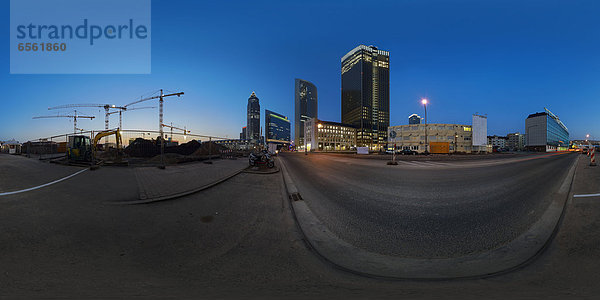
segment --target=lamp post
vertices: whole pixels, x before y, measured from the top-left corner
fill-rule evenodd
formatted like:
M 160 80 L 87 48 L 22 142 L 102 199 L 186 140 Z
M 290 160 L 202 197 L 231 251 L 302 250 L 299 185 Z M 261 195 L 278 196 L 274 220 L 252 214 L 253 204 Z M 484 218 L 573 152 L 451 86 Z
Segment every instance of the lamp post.
M 427 109 L 428 100 L 424 98 L 421 101 L 424 107 L 425 117 L 425 148 L 426 146 L 425 153 L 426 155 L 429 154 L 428 140 L 427 125 L 428 120 L 427 117 Z
M 456 131 L 455 134 L 455 138 L 454 149 L 454 153 L 458 152 L 457 151 L 457 141 L 458 135 Z

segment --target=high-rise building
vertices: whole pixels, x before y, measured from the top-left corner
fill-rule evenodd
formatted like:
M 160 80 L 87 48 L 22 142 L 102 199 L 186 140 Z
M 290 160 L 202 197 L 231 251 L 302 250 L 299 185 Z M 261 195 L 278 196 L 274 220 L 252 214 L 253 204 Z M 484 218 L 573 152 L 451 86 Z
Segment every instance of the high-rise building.
M 475 152 L 488 152 L 487 125 L 487 116 L 475 114 L 473 114 L 472 119 L 472 134 L 473 140 L 472 138 L 473 150 Z
M 290 120 L 283 115 L 273 112 L 269 110 L 265 110 L 265 139 L 266 143 L 289 144 L 290 142 Z
M 389 53 L 372 46 L 359 45 L 341 58 L 342 88 L 341 98 L 342 114 L 342 123 L 348 124 L 357 128 L 357 146 L 369 146 L 373 149 L 378 149 L 384 146 L 387 140 L 387 133 L 389 121 Z
M 301 148 L 304 146 L 304 131 L 305 123 L 309 118 L 318 118 L 318 102 L 317 89 L 315 85 L 308 81 L 300 79 L 295 79 L 295 118 L 294 122 L 295 126 L 295 132 L 294 134 L 295 144 Z
M 416 114 L 411 114 L 413 115 L 410 115 L 408 119 L 409 119 L 409 125 L 421 124 L 421 122 L 422 118 Z
M 246 138 L 250 140 L 254 143 L 259 143 L 261 134 L 260 129 L 260 108 L 259 99 L 253 91 L 248 100 L 247 111 L 247 136 Z
M 247 128 L 245 125 L 242 129 L 241 133 L 240 134 L 240 139 L 247 139 Z
M 526 148 L 531 151 L 547 152 L 552 151 L 563 151 L 568 149 L 569 145 L 569 133 L 567 127 L 561 122 L 559 118 L 547 109 L 543 112 L 537 113 L 529 115 L 525 122 L 526 132 Z

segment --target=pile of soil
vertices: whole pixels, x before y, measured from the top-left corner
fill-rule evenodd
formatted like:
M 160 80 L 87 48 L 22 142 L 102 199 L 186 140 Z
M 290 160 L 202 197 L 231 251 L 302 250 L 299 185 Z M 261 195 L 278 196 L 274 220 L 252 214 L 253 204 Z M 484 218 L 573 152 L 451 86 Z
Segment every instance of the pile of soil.
M 203 142 L 199 148 L 193 153 L 193 155 L 198 156 L 204 156 L 209 155 L 209 143 L 210 145 L 210 153 L 211 155 L 215 155 L 220 154 L 220 151 L 223 150 L 228 149 L 224 146 L 220 145 L 213 142 Z
M 150 158 L 160 154 L 160 139 L 156 140 L 149 140 L 140 138 L 136 138 L 129 146 L 124 149 L 125 153 L 131 157 L 135 157 Z M 165 146 L 164 152 L 166 153 L 184 155 L 191 155 L 201 148 L 201 144 L 195 140 L 176 146 Z
M 197 140 L 193 140 L 191 141 L 177 146 L 165 147 L 165 153 L 174 153 L 182 155 L 191 155 L 201 147 L 201 145 Z
M 160 140 L 156 141 L 157 140 L 149 140 L 141 138 L 137 138 L 127 146 L 124 150 L 126 154 L 132 157 L 144 157 L 146 158 L 153 157 L 160 153 Z

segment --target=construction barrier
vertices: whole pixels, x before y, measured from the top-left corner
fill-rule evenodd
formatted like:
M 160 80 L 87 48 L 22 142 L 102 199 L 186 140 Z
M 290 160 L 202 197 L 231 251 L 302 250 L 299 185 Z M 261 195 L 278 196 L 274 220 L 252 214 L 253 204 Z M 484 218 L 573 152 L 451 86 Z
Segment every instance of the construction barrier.
M 219 152 L 221 152 L 221 156 L 222 158 L 231 159 L 235 158 L 237 156 L 235 156 L 236 154 L 233 149 L 224 149 Z
M 590 159 L 591 157 L 590 162 L 590 166 L 596 166 L 595 153 L 595 148 L 592 148 L 591 150 Z

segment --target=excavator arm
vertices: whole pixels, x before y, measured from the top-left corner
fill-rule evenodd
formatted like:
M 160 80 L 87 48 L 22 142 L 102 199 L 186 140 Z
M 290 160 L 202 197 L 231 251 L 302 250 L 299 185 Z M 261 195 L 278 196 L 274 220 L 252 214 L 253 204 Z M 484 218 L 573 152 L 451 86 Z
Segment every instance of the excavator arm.
M 118 130 L 113 130 L 103 131 L 99 132 L 94 138 L 92 145 L 95 152 L 97 145 L 101 138 L 115 134 L 114 135 L 116 136 L 116 140 L 117 148 L 119 148 L 122 143 L 122 139 L 121 135 L 120 130 L 116 129 Z

